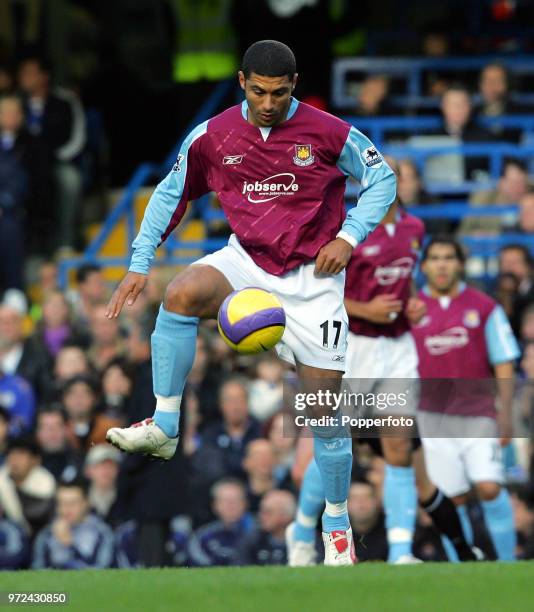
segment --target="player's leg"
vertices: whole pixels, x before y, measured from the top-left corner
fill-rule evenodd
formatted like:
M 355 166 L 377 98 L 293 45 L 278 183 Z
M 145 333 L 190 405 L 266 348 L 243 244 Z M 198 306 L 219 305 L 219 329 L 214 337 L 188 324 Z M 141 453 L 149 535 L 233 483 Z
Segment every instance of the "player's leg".
M 467 473 L 474 486 L 481 503 L 485 523 L 491 537 L 499 560 L 511 561 L 515 559 L 516 534 L 514 524 L 513 511 L 508 491 L 500 485 L 504 482 L 504 470 L 502 462 L 502 450 L 497 438 L 484 438 L 472 439 L 465 452 L 465 458 Z
M 156 408 L 153 419 L 146 419 L 140 423 L 128 428 L 114 428 L 108 431 L 107 438 L 111 443 L 128 452 L 140 452 L 166 459 L 171 458 L 176 450 L 181 398 L 186 379 L 192 366 L 195 354 L 196 340 L 199 319 L 216 317 L 219 306 L 233 288 L 223 273 L 210 265 L 192 265 L 173 279 L 167 288 L 164 301 L 160 308 L 151 340 L 152 350 L 153 387 L 156 398 Z
M 454 548 L 456 555 L 460 561 L 474 561 L 479 558 L 473 551 L 464 534 L 464 529 L 454 502 L 438 488 L 428 477 L 422 448 L 421 446 L 413 452 L 412 460 L 416 475 L 416 482 L 419 501 L 420 505 L 431 517 L 435 526 L 441 534 L 447 538 Z M 447 552 L 448 556 L 454 558 L 454 553 Z M 472 537 L 472 531 L 469 523 L 469 531 Z M 461 503 L 459 498 L 456 503 Z M 450 548 L 445 543 L 445 548 Z M 467 519 L 467 513 L 463 519 Z
M 327 416 L 332 418 L 331 424 L 312 427 L 315 460 L 324 490 L 325 508 L 322 518 L 323 539 L 325 543 L 325 564 L 342 565 L 353 564 L 354 558 L 353 545 L 347 506 L 352 464 L 352 443 L 349 430 L 342 425 L 340 416 L 334 413 L 331 406 L 318 407 L 310 406 L 308 412 L 313 417 Z M 297 363 L 297 371 L 305 392 L 317 394 L 323 392 L 340 393 L 342 372 L 338 370 L 330 370 L 308 366 Z
M 295 468 L 304 473 L 298 478 L 300 485 L 297 513 L 295 519 L 288 527 L 286 531 L 286 542 L 288 550 L 288 564 L 293 567 L 315 565 L 317 556 L 315 543 L 316 529 L 319 517 L 325 505 L 323 484 L 317 465 L 313 457 L 313 439 L 309 431 L 305 430 L 304 434 L 300 437 L 297 446 L 295 464 L 292 473 L 295 481 Z

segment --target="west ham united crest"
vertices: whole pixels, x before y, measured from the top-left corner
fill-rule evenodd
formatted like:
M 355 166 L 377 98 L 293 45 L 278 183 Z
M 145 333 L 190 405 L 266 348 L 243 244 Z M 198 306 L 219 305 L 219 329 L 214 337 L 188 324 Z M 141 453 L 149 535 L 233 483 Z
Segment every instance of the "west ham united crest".
M 293 158 L 294 163 L 299 166 L 308 166 L 312 164 L 315 160 L 312 154 L 312 145 L 299 145 L 295 145 L 295 155 Z

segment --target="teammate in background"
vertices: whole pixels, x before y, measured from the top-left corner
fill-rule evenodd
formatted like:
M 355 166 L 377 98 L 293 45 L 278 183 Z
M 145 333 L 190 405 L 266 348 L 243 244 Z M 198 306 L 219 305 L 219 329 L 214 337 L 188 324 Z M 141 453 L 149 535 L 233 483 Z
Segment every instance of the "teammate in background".
M 347 317 L 343 302 L 345 269 L 354 248 L 377 226 L 395 197 L 395 176 L 371 142 L 349 124 L 300 102 L 292 94 L 297 82 L 296 63 L 291 49 L 276 41 L 259 41 L 246 50 L 238 80 L 247 100 L 196 127 L 184 142 L 172 171 L 158 186 L 149 203 L 134 248 L 129 272 L 116 290 L 108 306 L 107 317 L 117 317 L 126 301 L 131 305 L 143 289 L 156 249 L 180 222 L 189 201 L 211 191 L 216 193 L 233 231 L 227 247 L 196 262 L 170 282 L 152 336 L 153 385 L 157 401 L 155 415 L 129 427 L 109 429 L 107 439 L 122 450 L 142 453 L 168 460 L 176 451 L 181 397 L 194 357 L 199 318 L 215 318 L 222 301 L 233 291 L 253 285 L 276 293 L 286 311 L 287 325 L 278 351 L 282 358 L 295 362 L 299 376 L 318 385 L 341 380 L 346 349 Z M 314 453 L 325 487 L 326 509 L 322 519 L 327 564 L 346 565 L 353 563 L 353 548 L 347 506 L 352 458 L 351 441 L 341 425 L 314 429 Z M 346 179 L 350 175 L 362 183 L 359 206 L 345 216 L 344 197 Z M 330 329 L 329 341 L 324 343 L 325 328 Z
M 380 224 L 369 236 L 365 243 L 356 248 L 348 265 L 345 292 L 345 304 L 349 317 L 349 327 L 346 374 L 352 391 L 377 394 L 393 391 L 406 379 L 418 379 L 417 352 L 409 325 L 419 322 L 427 310 L 421 299 L 414 297 L 412 276 L 424 235 L 424 226 L 421 220 L 407 213 L 396 200 Z M 416 472 L 419 497 L 422 505 L 432 517 L 437 528 L 450 536 L 462 560 L 474 560 L 475 556 L 466 542 L 453 503 L 428 480 L 421 451 L 412 454 L 414 442 L 406 431 L 380 431 L 382 452 L 386 461 L 384 488 L 384 504 L 389 549 L 388 562 L 401 564 L 417 562 L 412 553 L 417 507 Z M 288 530 L 289 564 L 295 566 L 315 564 L 315 526 L 325 498 L 318 466 L 311 460 L 305 473 L 300 495 L 296 522 Z M 396 160 L 386 158 L 393 170 L 398 174 Z M 306 443 L 303 439 L 298 448 L 304 454 Z M 415 417 L 415 405 L 410 414 Z
M 472 540 L 472 530 L 465 506 L 468 493 L 473 486 L 481 502 L 485 522 L 500 560 L 514 560 L 515 536 L 512 508 L 507 490 L 501 486 L 504 478 L 500 447 L 510 442 L 514 368 L 513 361 L 519 357 L 520 351 L 504 311 L 494 300 L 477 290 L 466 286 L 462 279 L 464 255 L 459 244 L 450 238 L 437 237 L 430 241 L 423 254 L 422 269 L 428 283 L 418 295 L 426 303 L 427 315 L 412 329 L 419 355 L 419 371 L 422 379 L 446 378 L 475 380 L 496 378 L 500 408 L 497 415 L 494 394 L 476 392 L 466 380 L 463 388 L 455 382 L 453 399 L 439 401 L 441 396 L 430 397 L 423 391 L 418 418 L 429 476 L 456 503 L 467 540 Z

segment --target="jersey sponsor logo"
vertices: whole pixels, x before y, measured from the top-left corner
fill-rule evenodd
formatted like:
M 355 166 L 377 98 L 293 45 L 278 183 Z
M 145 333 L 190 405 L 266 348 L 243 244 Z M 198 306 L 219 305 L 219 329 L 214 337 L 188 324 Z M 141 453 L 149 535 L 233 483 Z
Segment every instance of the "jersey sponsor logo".
M 173 167 L 172 168 L 172 172 L 181 172 L 181 164 L 184 159 L 184 155 L 180 154 L 179 154 L 175 163 Z
M 295 182 L 296 178 L 294 174 L 290 173 L 280 173 L 266 178 L 260 181 L 251 182 L 243 181 L 242 194 L 247 196 L 247 200 L 252 203 L 259 203 L 268 202 L 282 196 L 293 196 L 299 189 L 299 185 Z
M 431 355 L 442 355 L 459 348 L 466 346 L 469 342 L 469 336 L 467 330 L 463 327 L 459 326 L 455 326 L 439 334 L 432 336 L 425 337 L 424 343 L 426 348 Z
M 244 156 L 244 154 L 242 155 L 228 155 L 223 157 L 223 165 L 234 165 L 241 164 L 243 160 Z
M 464 314 L 463 323 L 466 327 L 471 328 L 477 328 L 480 324 L 480 313 L 476 310 L 467 310 Z
M 413 269 L 413 260 L 409 257 L 404 257 L 395 260 L 386 266 L 377 266 L 375 270 L 374 275 L 379 285 L 388 285 L 395 284 L 398 280 L 409 278 Z
M 308 166 L 314 163 L 315 159 L 312 153 L 312 145 L 306 145 L 296 144 L 295 147 L 295 154 L 293 158 L 294 163 L 299 166 Z
M 382 166 L 383 160 L 381 155 L 374 146 L 372 146 L 365 149 L 361 154 L 365 164 L 368 167 L 375 167 L 377 168 Z
M 362 248 L 362 254 L 365 256 L 374 256 L 379 254 L 381 249 L 380 245 L 376 244 L 376 245 L 367 246 Z

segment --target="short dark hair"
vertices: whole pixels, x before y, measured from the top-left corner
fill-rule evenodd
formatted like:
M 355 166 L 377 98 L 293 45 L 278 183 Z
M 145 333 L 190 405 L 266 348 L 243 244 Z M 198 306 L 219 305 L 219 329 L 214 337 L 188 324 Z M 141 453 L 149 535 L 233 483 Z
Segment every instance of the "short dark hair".
M 468 87 L 462 83 L 460 82 L 454 82 L 449 85 L 449 87 L 444 91 L 443 96 L 450 92 L 462 92 L 466 94 L 470 99 L 471 97 L 471 93 Z
M 83 283 L 88 279 L 89 275 L 95 272 L 101 272 L 102 268 L 96 264 L 84 264 L 77 269 L 76 275 L 76 279 L 77 283 Z
M 67 416 L 64 410 L 59 403 L 54 403 L 45 406 L 40 409 L 37 413 L 37 420 L 44 415 L 58 415 L 65 424 L 68 421 Z
M 53 70 L 52 64 L 49 58 L 45 56 L 38 53 L 32 52 L 28 52 L 21 57 L 18 62 L 18 67 L 22 66 L 22 64 L 29 63 L 35 63 L 39 67 L 40 71 L 47 74 L 51 74 Z
M 30 435 L 24 435 L 20 437 L 9 439 L 7 453 L 11 452 L 13 450 L 19 450 L 26 451 L 35 457 L 41 457 L 41 452 L 39 446 L 34 438 Z
M 516 168 L 525 174 L 528 174 L 528 167 L 526 163 L 520 159 L 508 157 L 503 160 L 501 175 L 503 177 L 506 171 L 509 167 L 514 167 Z
M 286 75 L 292 80 L 296 72 L 296 60 L 292 51 L 288 46 L 281 42 L 273 40 L 262 40 L 254 43 L 247 49 L 243 57 L 242 64 L 242 70 L 246 79 L 250 77 L 253 72 L 259 75 L 270 77 L 280 77 Z
M 505 245 L 501 248 L 499 252 L 499 256 L 506 251 L 515 250 L 521 252 L 523 255 L 525 263 L 531 268 L 534 264 L 534 260 L 532 255 L 528 247 L 522 244 L 516 243 L 512 243 Z
M 446 236 L 438 236 L 432 237 L 426 245 L 424 249 L 422 257 L 422 261 L 424 261 L 428 258 L 430 249 L 437 244 L 442 245 L 446 245 L 450 246 L 454 249 L 456 258 L 463 264 L 465 263 L 466 257 L 465 253 L 460 243 L 453 238 L 445 235 Z
M 92 392 L 96 396 L 98 396 L 100 390 L 99 388 L 98 381 L 93 377 L 89 375 L 83 374 L 77 374 L 65 381 L 64 385 L 61 391 L 63 397 L 73 386 L 80 383 L 86 385 Z
M 7 423 L 9 423 L 11 416 L 10 411 L 2 405 L 0 403 L 0 419 L 4 420 Z
M 84 498 L 87 498 L 89 491 L 90 484 L 88 480 L 81 476 L 77 476 L 71 480 L 61 480 L 58 484 L 58 488 L 77 488 L 81 490 Z

